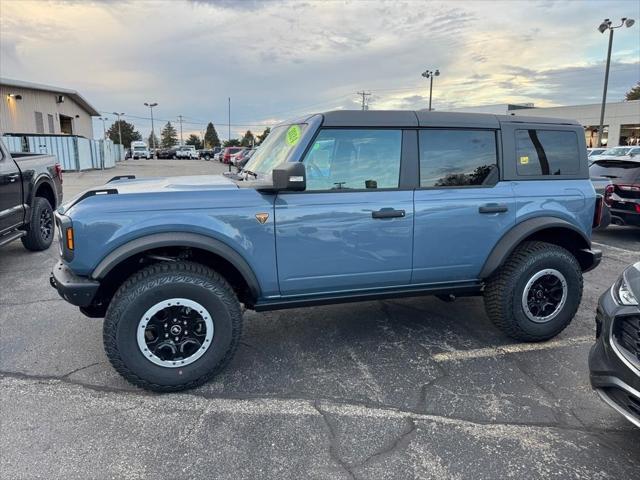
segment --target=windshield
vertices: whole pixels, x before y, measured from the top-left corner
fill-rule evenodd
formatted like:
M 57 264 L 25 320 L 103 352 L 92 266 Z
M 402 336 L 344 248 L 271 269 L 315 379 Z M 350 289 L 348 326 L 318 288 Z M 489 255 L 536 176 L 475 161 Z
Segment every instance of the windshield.
M 146 150 L 146 147 L 142 146 L 135 146 L 134 149 L 134 151 L 142 151 Z
M 294 125 L 284 125 L 276 127 L 272 130 L 256 152 L 251 157 L 244 170 L 258 174 L 265 175 L 270 175 L 273 169 L 284 161 L 291 150 L 297 143 L 307 126 L 306 124 L 298 124 Z
M 623 156 L 627 154 L 630 149 L 629 148 L 619 147 L 615 147 L 617 148 L 611 148 L 606 150 L 601 154 L 603 155 L 616 156 Z

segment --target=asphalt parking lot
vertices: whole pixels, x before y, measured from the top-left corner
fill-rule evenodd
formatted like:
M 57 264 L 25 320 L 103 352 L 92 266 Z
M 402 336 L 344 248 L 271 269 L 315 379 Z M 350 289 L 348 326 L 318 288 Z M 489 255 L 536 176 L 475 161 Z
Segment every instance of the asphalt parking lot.
M 640 259 L 640 229 L 613 227 L 593 238 L 605 255 L 600 267 L 586 275 L 583 302 L 571 326 L 551 342 L 521 345 L 502 336 L 487 319 L 481 298 L 461 298 L 450 304 L 430 297 L 370 302 L 265 313 L 246 312 L 242 344 L 228 369 L 207 385 L 186 393 L 157 395 L 139 390 L 124 381 L 109 364 L 102 348 L 102 320 L 89 319 L 59 297 L 47 282 L 51 266 L 57 259 L 56 248 L 29 254 L 18 241 L 0 249 L 0 453 L 1 478 L 67 478 L 128 479 L 151 478 L 283 479 L 578 478 L 636 479 L 640 468 L 640 431 L 603 404 L 589 386 L 587 356 L 594 337 L 594 314 L 598 296 L 608 288 L 625 266 Z M 217 163 L 200 161 L 128 161 L 109 171 L 65 174 L 65 198 L 118 174 L 156 175 L 218 173 L 225 167 Z

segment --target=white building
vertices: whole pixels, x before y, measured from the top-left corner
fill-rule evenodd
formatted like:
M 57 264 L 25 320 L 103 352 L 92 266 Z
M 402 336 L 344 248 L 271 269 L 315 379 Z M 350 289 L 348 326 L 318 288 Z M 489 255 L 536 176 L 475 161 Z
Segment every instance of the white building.
M 100 116 L 99 112 L 75 90 L 4 78 L 0 78 L 0 134 L 24 134 L 77 135 L 92 139 L 93 133 L 92 116 Z
M 570 119 L 578 121 L 584 126 L 586 141 L 588 147 L 596 146 L 601 104 L 593 104 L 569 106 L 536 108 L 531 104 L 497 104 L 491 105 L 453 109 L 451 111 L 471 112 L 523 116 L 535 116 Z M 603 143 L 610 146 L 625 145 L 640 145 L 640 100 L 607 103 L 605 109 Z

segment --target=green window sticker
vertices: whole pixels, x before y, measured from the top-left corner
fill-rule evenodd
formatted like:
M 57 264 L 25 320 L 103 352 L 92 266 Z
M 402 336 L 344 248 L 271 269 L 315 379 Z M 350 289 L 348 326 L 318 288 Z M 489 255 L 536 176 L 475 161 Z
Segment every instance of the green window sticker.
M 297 125 L 293 125 L 291 126 L 290 126 L 286 133 L 286 141 L 288 145 L 293 146 L 299 142 L 301 135 L 301 130 L 299 126 Z

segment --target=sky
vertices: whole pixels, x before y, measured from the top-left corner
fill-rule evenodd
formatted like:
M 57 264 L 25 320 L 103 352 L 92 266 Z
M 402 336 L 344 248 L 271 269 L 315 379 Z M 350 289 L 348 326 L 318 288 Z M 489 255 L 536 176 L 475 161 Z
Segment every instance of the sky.
M 199 132 L 212 120 L 221 138 L 228 138 L 227 101 L 231 97 L 231 137 L 239 137 L 247 128 L 256 133 L 280 121 L 318 111 L 361 108 L 360 91 L 372 92 L 367 102 L 370 109 L 420 109 L 428 106 L 428 81 L 420 75 L 426 69 L 441 71 L 433 86 L 433 107 L 437 110 L 503 103 L 533 103 L 537 106 L 575 105 L 601 102 L 607 37 L 596 30 L 605 16 L 619 23 L 621 17 L 635 18 L 635 26 L 615 30 L 608 99 L 617 102 L 640 78 L 640 2 L 634 0 L 546 1 L 361 1 L 201 0 L 61 1 L 0 0 L 0 76 L 75 89 L 111 120 L 110 112 L 124 112 L 146 139 L 152 126 L 144 102 L 158 102 L 154 112 L 156 134 L 167 120 L 174 122 L 182 114 L 184 135 Z M 94 120 L 95 137 L 102 135 L 102 122 Z

